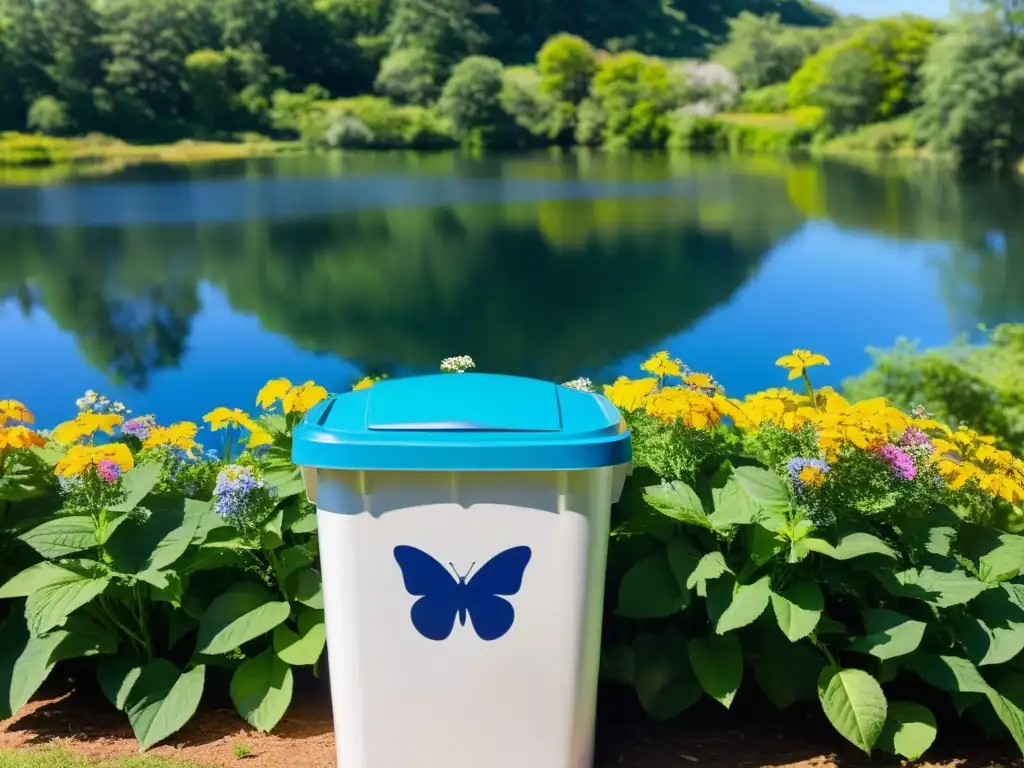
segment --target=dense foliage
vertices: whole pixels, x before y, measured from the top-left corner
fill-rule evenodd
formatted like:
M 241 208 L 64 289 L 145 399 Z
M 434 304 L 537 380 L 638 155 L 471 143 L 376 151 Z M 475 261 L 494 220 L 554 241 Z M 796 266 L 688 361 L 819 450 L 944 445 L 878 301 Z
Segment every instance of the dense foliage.
M 936 736 L 935 691 L 951 695 L 955 710 L 990 732 L 1005 727 L 1024 751 L 1024 605 L 1022 516 L 1024 463 L 968 427 L 949 428 L 919 409 L 905 414 L 880 397 L 851 403 L 829 388 L 813 389 L 808 369 L 828 360 L 798 349 L 778 361 L 806 390 L 771 389 L 740 400 L 727 398 L 710 375 L 692 372 L 662 351 L 643 364 L 647 379 L 620 379 L 605 389 L 633 432 L 634 471 L 613 514 L 602 669 L 607 678 L 631 686 L 652 718 L 671 719 L 706 694 L 728 708 L 751 677 L 763 697 L 781 709 L 815 698 L 836 730 L 866 752 L 875 747 L 916 760 Z M 204 450 L 193 422 L 163 427 L 89 391 L 79 402 L 79 415 L 48 432 L 35 432 L 33 414 L 18 401 L 0 401 L 0 718 L 20 709 L 58 664 L 71 664 L 77 674 L 93 674 L 112 705 L 125 712 L 143 749 L 164 740 L 192 719 L 209 687 L 225 686 L 240 716 L 261 731 L 275 727 L 297 690 L 294 668 L 317 666 L 325 644 L 322 587 L 318 570 L 315 518 L 289 455 L 292 429 L 306 411 L 328 395 L 322 387 L 277 379 L 258 393 L 259 419 L 239 409 L 218 408 L 203 417 L 211 432 L 224 431 L 221 451 Z M 443 360 L 441 371 L 459 374 L 475 365 L 469 357 Z M 590 390 L 588 379 L 563 385 Z M 353 388 L 374 386 L 369 376 Z
M 906 414 L 880 398 L 851 403 L 831 389 L 814 389 L 807 369 L 829 361 L 803 349 L 778 359 L 805 390 L 771 389 L 738 401 L 725 397 L 709 375 L 691 372 L 663 352 L 644 363 L 647 379 L 620 379 L 605 389 L 633 431 L 635 472 L 617 508 L 609 559 L 609 603 L 604 652 L 605 674 L 633 687 L 647 713 L 660 720 L 675 717 L 706 695 L 728 708 L 741 690 L 753 687 L 780 710 L 815 698 L 832 726 L 865 753 L 877 748 L 915 760 L 932 745 L 938 726 L 934 710 L 938 692 L 953 698 L 938 711 L 955 710 L 992 733 L 1004 727 L 1024 751 L 1024 536 L 1008 531 L 1022 526 L 1018 505 L 1024 498 L 1024 463 L 967 427 L 951 429 L 920 410 Z

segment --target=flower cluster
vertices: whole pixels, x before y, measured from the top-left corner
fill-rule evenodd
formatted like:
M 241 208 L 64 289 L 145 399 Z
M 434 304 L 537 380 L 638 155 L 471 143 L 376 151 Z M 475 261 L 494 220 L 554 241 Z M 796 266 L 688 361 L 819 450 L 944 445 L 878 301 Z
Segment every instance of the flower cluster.
M 905 414 L 882 397 L 851 403 L 832 388 L 813 389 L 807 369 L 830 363 L 824 356 L 805 350 L 795 350 L 775 363 L 788 371 L 790 380 L 801 379 L 806 391 L 801 393 L 785 388 L 768 389 L 740 399 L 728 398 L 709 375 L 690 372 L 681 362 L 660 351 L 640 366 L 654 377 L 638 379 L 622 377 L 604 388 L 605 395 L 629 417 L 641 416 L 703 432 L 731 426 L 740 436 L 791 435 L 788 457 L 781 457 L 798 498 L 826 484 L 836 463 L 853 456 L 873 457 L 877 467 L 896 484 L 911 483 L 926 473 L 934 481 L 941 477 L 949 489 L 955 490 L 969 486 L 1014 504 L 1024 499 L 1024 462 L 994 446 L 995 440 L 961 426 L 957 431 L 935 421 L 922 407 Z M 797 447 L 812 447 L 810 457 Z M 680 384 L 666 385 L 668 379 L 681 379 Z
M 279 403 L 285 414 L 303 414 L 318 403 L 327 398 L 328 394 L 326 389 L 312 381 L 308 381 L 302 384 L 294 385 L 286 378 L 279 378 L 267 382 L 257 395 L 256 401 L 257 405 L 267 411 L 273 411 Z M 226 412 L 228 409 L 218 409 L 214 412 Z M 237 422 L 232 422 L 248 428 L 248 425 Z M 241 413 L 240 409 L 235 409 L 234 413 Z
M 470 369 L 475 368 L 475 363 L 471 357 L 463 355 L 463 356 L 450 357 L 443 360 L 440 366 L 440 370 L 445 373 L 463 373 Z
M 76 405 L 80 412 L 86 412 L 100 414 L 107 414 L 126 415 L 131 414 L 131 410 L 127 409 L 123 402 L 117 401 L 111 401 L 107 397 L 99 395 L 94 390 L 87 390 L 84 395 L 76 400 Z
M 28 448 L 34 445 L 39 446 L 45 445 L 45 438 L 27 425 L 34 424 L 35 418 L 31 411 L 19 401 L 8 399 L 0 401 L 0 458 L 6 451 Z
M 55 475 L 66 478 L 80 477 L 91 469 L 95 469 L 105 481 L 113 483 L 119 478 L 122 472 L 126 472 L 135 466 L 134 458 L 128 446 L 123 443 L 112 443 L 98 446 L 84 445 L 73 445 L 55 466 Z
M 146 441 L 158 426 L 153 415 L 144 415 L 125 421 L 121 426 L 121 430 L 124 435 L 135 438 L 142 442 Z
M 581 377 L 576 379 L 562 383 L 562 386 L 568 388 L 586 392 L 593 392 L 594 390 L 592 381 L 589 378 Z
M 273 509 L 274 501 L 273 489 L 266 483 L 257 469 L 247 465 L 231 464 L 222 468 L 217 477 L 214 489 L 214 508 L 217 514 L 236 525 L 242 532 L 253 533 L 269 516 Z

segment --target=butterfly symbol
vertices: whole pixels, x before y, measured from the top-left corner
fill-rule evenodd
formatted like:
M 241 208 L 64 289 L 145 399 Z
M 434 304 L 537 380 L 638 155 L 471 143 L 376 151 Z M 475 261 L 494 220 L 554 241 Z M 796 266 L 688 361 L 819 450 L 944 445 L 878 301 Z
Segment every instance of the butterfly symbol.
M 402 572 L 405 588 L 409 594 L 420 598 L 411 607 L 411 620 L 417 631 L 426 638 L 439 641 L 449 638 L 457 615 L 461 626 L 465 626 L 467 613 L 477 635 L 484 641 L 496 640 L 509 632 L 516 615 L 511 604 L 501 596 L 516 595 L 521 587 L 525 569 L 531 558 L 531 549 L 526 546 L 513 547 L 494 556 L 469 579 L 475 562 L 463 576 L 449 562 L 454 577 L 433 557 L 417 548 L 403 545 L 395 547 L 394 556 Z

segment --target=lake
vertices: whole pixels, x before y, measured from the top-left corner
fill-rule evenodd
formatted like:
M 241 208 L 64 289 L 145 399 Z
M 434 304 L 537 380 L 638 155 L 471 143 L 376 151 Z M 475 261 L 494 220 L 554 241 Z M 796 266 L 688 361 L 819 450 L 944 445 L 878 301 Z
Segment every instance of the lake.
M 797 347 L 824 353 L 833 365 L 814 371 L 817 383 L 837 385 L 871 365 L 867 347 L 890 347 L 900 335 L 934 347 L 964 334 L 979 338 L 978 325 L 1024 318 L 1024 188 L 988 178 L 969 182 L 927 164 L 878 167 L 765 158 L 724 159 L 585 153 L 471 157 L 463 154 L 360 153 L 272 158 L 175 167 L 139 166 L 102 176 L 35 185 L 0 183 L 0 396 L 24 400 L 47 426 L 74 415 L 74 400 L 91 388 L 165 421 L 194 419 L 218 405 L 252 408 L 256 391 L 269 378 L 311 379 L 339 391 L 367 372 L 395 375 L 435 371 L 442 357 L 469 354 L 483 370 L 563 380 L 585 375 L 598 382 L 633 373 L 649 353 L 666 348 L 694 369 L 711 372 L 734 396 L 786 382 L 773 360 Z

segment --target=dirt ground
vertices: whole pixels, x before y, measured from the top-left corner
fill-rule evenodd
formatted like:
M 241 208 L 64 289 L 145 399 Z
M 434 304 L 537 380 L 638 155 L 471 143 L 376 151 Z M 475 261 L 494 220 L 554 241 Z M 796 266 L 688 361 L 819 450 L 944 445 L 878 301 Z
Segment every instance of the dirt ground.
M 757 722 L 753 727 L 738 729 L 718 711 L 698 712 L 670 724 L 652 725 L 619 700 L 610 705 L 606 694 L 600 710 L 595 768 L 730 768 L 862 768 L 881 765 L 896 766 L 900 763 L 877 754 L 875 762 L 843 742 L 827 723 L 810 714 L 769 721 L 743 716 L 744 722 Z M 207 765 L 240 768 L 334 768 L 334 745 L 329 699 L 323 686 L 300 697 L 272 735 L 259 734 L 247 726 L 231 709 L 210 707 L 164 744 L 151 749 L 148 754 Z M 50 745 L 62 747 L 86 756 L 103 759 L 139 754 L 125 715 L 114 710 L 94 689 L 75 689 L 70 680 L 52 684 L 16 718 L 0 722 L 0 749 Z M 990 745 L 971 739 L 968 743 L 936 744 L 938 762 L 918 764 L 924 768 L 1024 768 L 1024 761 L 1012 757 L 1012 745 Z

